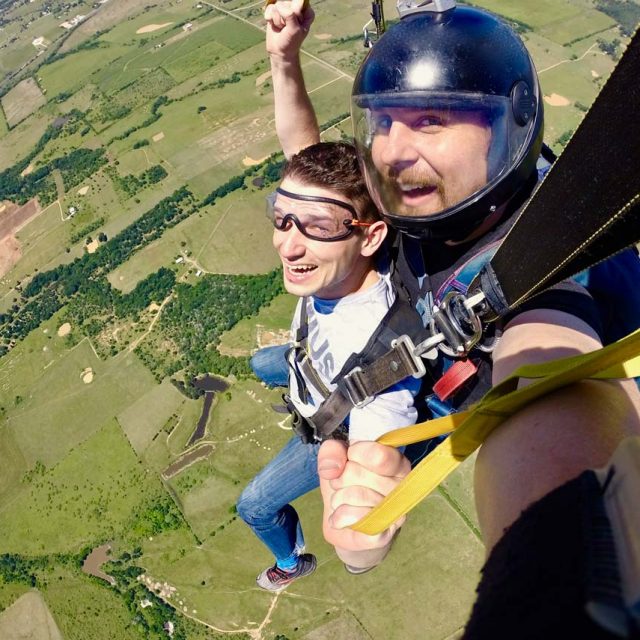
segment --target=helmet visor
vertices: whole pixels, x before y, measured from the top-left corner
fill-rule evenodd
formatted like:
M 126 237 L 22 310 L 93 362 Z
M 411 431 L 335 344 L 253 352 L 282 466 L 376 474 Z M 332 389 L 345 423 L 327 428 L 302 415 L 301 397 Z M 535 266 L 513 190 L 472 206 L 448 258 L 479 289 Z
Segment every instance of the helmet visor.
M 399 217 L 427 217 L 436 219 L 458 209 L 460 205 L 474 200 L 487 190 L 515 164 L 526 148 L 531 125 L 522 126 L 515 123 L 509 98 L 482 94 L 432 93 L 422 91 L 414 93 L 354 95 L 352 99 L 352 113 L 359 156 L 368 187 L 377 205 L 384 214 Z

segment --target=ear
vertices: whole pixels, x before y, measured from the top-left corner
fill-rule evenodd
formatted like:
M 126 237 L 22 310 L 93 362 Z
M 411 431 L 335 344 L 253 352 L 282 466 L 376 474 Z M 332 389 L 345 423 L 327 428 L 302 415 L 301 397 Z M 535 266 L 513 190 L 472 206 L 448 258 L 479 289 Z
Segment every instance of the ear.
M 360 252 L 362 256 L 367 257 L 373 256 L 380 247 L 387 236 L 388 228 L 386 223 L 382 220 L 378 220 L 369 227 L 365 228 Z

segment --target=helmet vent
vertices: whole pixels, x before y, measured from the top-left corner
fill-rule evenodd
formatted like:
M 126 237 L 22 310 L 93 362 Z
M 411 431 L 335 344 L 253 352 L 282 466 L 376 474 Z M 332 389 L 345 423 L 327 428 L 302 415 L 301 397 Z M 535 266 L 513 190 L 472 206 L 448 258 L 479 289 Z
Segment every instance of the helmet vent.
M 520 80 L 514 86 L 511 93 L 513 114 L 517 125 L 524 126 L 528 125 L 535 113 L 536 105 L 536 101 L 532 91 L 528 84 L 524 81 Z

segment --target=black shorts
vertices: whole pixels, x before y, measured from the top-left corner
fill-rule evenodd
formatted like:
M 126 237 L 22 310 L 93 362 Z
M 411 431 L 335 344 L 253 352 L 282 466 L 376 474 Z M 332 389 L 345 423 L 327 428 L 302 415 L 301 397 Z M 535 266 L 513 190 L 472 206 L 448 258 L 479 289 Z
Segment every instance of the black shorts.
M 602 503 L 600 486 L 593 472 L 586 472 L 577 478 L 556 489 L 526 510 L 497 543 L 483 569 L 476 602 L 462 640 L 500 639 L 521 640 L 613 639 L 621 637 L 604 629 L 588 611 L 595 602 L 605 605 L 606 611 L 623 611 L 617 564 L 610 526 Z M 632 632 L 628 637 L 638 638 Z

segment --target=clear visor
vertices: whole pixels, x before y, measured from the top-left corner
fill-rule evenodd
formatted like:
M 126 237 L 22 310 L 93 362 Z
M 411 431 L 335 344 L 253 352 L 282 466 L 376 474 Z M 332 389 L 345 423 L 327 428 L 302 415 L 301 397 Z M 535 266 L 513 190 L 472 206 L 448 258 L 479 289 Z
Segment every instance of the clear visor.
M 436 216 L 467 200 L 472 200 L 485 191 L 512 167 L 524 152 L 533 120 L 527 126 L 519 126 L 513 118 L 510 99 L 503 97 L 479 95 L 427 94 L 423 92 L 418 95 L 353 95 L 352 110 L 356 139 L 363 170 L 370 191 L 382 213 L 403 217 Z

